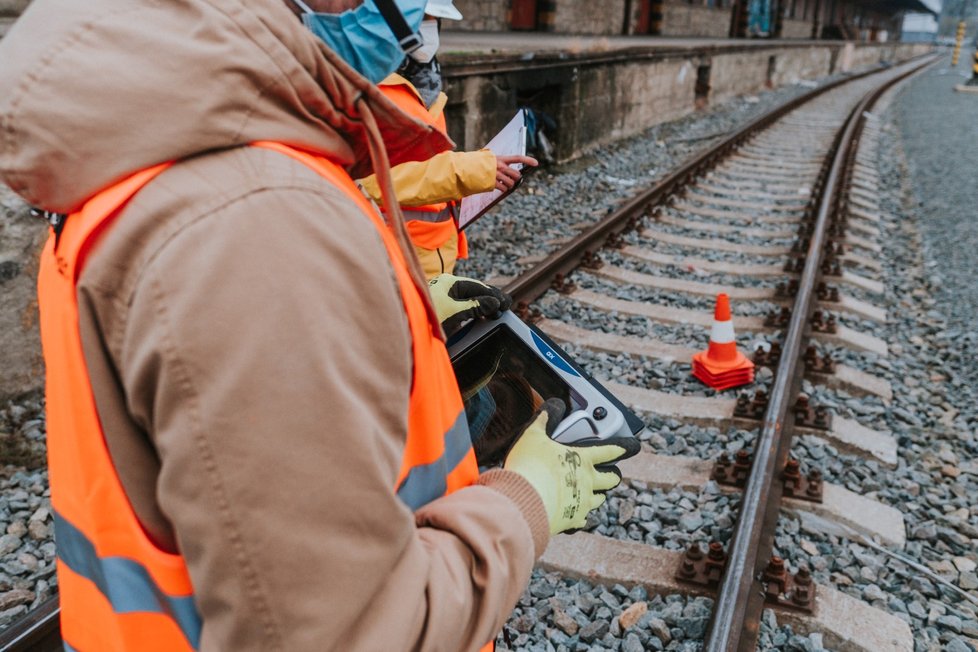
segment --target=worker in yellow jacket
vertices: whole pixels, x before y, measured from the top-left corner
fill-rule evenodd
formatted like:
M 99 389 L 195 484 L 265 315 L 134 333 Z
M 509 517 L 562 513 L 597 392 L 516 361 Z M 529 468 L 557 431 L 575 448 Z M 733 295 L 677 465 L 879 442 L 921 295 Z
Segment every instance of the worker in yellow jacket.
M 506 191 L 520 179 L 520 172 L 511 165 L 518 164 L 536 166 L 537 160 L 524 156 L 497 156 L 488 149 L 468 152 L 448 151 L 424 161 L 404 163 L 391 169 L 394 189 L 406 221 L 407 229 L 426 275 L 430 279 L 442 273 L 453 273 L 457 258 L 467 258 L 467 245 L 464 235 L 458 232 L 455 217 L 455 202 L 466 196 L 495 189 Z M 444 110 L 448 98 L 442 91 L 440 66 L 435 56 L 439 45 L 439 24 L 441 19 L 460 20 L 462 15 L 450 0 L 428 0 L 420 32 L 425 44 L 407 56 L 399 69 L 381 82 L 379 87 L 386 96 L 412 117 L 447 132 Z M 375 177 L 371 176 L 359 181 L 364 191 L 380 205 L 381 193 Z

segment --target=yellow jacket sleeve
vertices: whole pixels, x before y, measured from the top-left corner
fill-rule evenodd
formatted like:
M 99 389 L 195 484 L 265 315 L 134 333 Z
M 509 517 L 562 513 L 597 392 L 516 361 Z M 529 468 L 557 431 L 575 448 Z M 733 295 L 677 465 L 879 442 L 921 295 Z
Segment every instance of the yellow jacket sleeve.
M 436 203 L 457 200 L 469 195 L 492 190 L 495 186 L 496 172 L 496 157 L 489 149 L 469 152 L 443 152 L 425 161 L 403 163 L 392 168 L 391 175 L 395 193 L 401 206 L 423 206 Z M 358 180 L 364 190 L 378 205 L 382 204 L 381 193 L 375 175 Z

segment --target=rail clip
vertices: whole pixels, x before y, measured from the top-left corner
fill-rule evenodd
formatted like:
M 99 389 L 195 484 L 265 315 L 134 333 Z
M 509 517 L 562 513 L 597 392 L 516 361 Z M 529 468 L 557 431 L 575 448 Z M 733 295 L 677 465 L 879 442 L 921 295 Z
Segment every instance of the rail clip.
M 833 334 L 837 333 L 838 327 L 837 320 L 834 314 L 830 313 L 826 313 L 820 310 L 816 310 L 811 319 L 811 325 L 814 332 Z
M 778 310 L 776 310 L 769 313 L 765 318 L 764 323 L 765 327 L 782 328 L 787 327 L 790 322 L 791 316 L 791 309 L 787 307 L 783 307 Z
M 734 417 L 757 420 L 763 420 L 768 406 L 768 397 L 766 392 L 762 389 L 757 389 L 751 397 L 746 393 L 741 393 L 738 397 L 734 409 Z
M 840 300 L 839 290 L 837 287 L 828 285 L 823 282 L 820 282 L 817 288 L 817 295 L 819 300 L 822 301 L 838 303 Z
M 576 290 L 576 284 L 571 280 L 567 278 L 561 273 L 557 273 L 554 278 L 551 285 L 552 289 L 562 294 L 569 294 Z
M 540 310 L 536 308 L 531 308 L 528 303 L 524 301 L 519 301 L 513 309 L 513 311 L 522 321 L 530 323 L 536 323 L 540 321 L 543 316 Z
M 806 349 L 804 356 L 805 367 L 807 372 L 829 375 L 835 374 L 836 370 L 836 363 L 831 354 L 825 353 L 820 355 L 814 345 L 809 345 Z
M 812 580 L 808 569 L 803 567 L 794 576 L 787 573 L 783 560 L 779 557 L 773 555 L 760 580 L 765 583 L 765 603 L 771 605 L 811 614 L 814 613 L 816 586 Z
M 812 405 L 807 395 L 800 394 L 794 407 L 795 426 L 799 426 L 827 431 L 831 429 L 832 419 L 832 415 L 825 406 L 817 405 Z
M 780 343 L 776 341 L 770 343 L 768 351 L 762 346 L 758 346 L 755 351 L 753 358 L 753 362 L 758 366 L 763 366 L 771 368 L 772 370 L 776 369 L 780 361 L 782 351 Z
M 745 486 L 749 477 L 752 464 L 752 455 L 747 451 L 742 449 L 736 452 L 733 462 L 725 452 L 715 461 L 710 477 L 719 484 L 741 488 Z
M 726 563 L 726 555 L 720 542 L 713 541 L 709 545 L 708 552 L 704 554 L 698 543 L 694 543 L 686 550 L 675 575 L 675 579 L 680 582 L 713 588 L 718 587 L 722 579 Z
M 583 267 L 590 270 L 596 270 L 603 267 L 604 263 L 600 256 L 592 251 L 588 250 L 584 252 L 581 261 L 582 268 Z
M 814 469 L 806 476 L 801 475 L 799 462 L 791 457 L 786 464 L 782 476 L 784 496 L 816 503 L 823 503 L 823 484 L 821 471 Z

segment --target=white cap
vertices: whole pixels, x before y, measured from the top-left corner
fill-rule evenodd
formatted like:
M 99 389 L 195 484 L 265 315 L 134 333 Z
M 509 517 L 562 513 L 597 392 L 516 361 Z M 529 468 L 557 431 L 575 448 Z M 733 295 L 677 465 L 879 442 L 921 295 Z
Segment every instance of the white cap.
M 425 14 L 438 18 L 454 20 L 460 20 L 464 17 L 455 6 L 451 0 L 428 0 L 425 9 Z

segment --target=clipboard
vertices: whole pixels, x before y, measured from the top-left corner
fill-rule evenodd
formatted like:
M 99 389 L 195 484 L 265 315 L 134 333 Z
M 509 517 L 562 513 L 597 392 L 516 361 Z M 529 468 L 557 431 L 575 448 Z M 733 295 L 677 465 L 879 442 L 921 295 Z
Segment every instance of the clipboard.
M 485 146 L 497 156 L 518 155 L 526 155 L 527 121 L 525 110 L 520 109 L 513 119 Z M 458 216 L 458 227 L 461 231 L 479 219 L 522 184 L 522 175 L 513 187 L 504 192 L 497 189 L 464 197 L 460 202 Z M 513 169 L 522 170 L 523 164 L 512 164 Z

